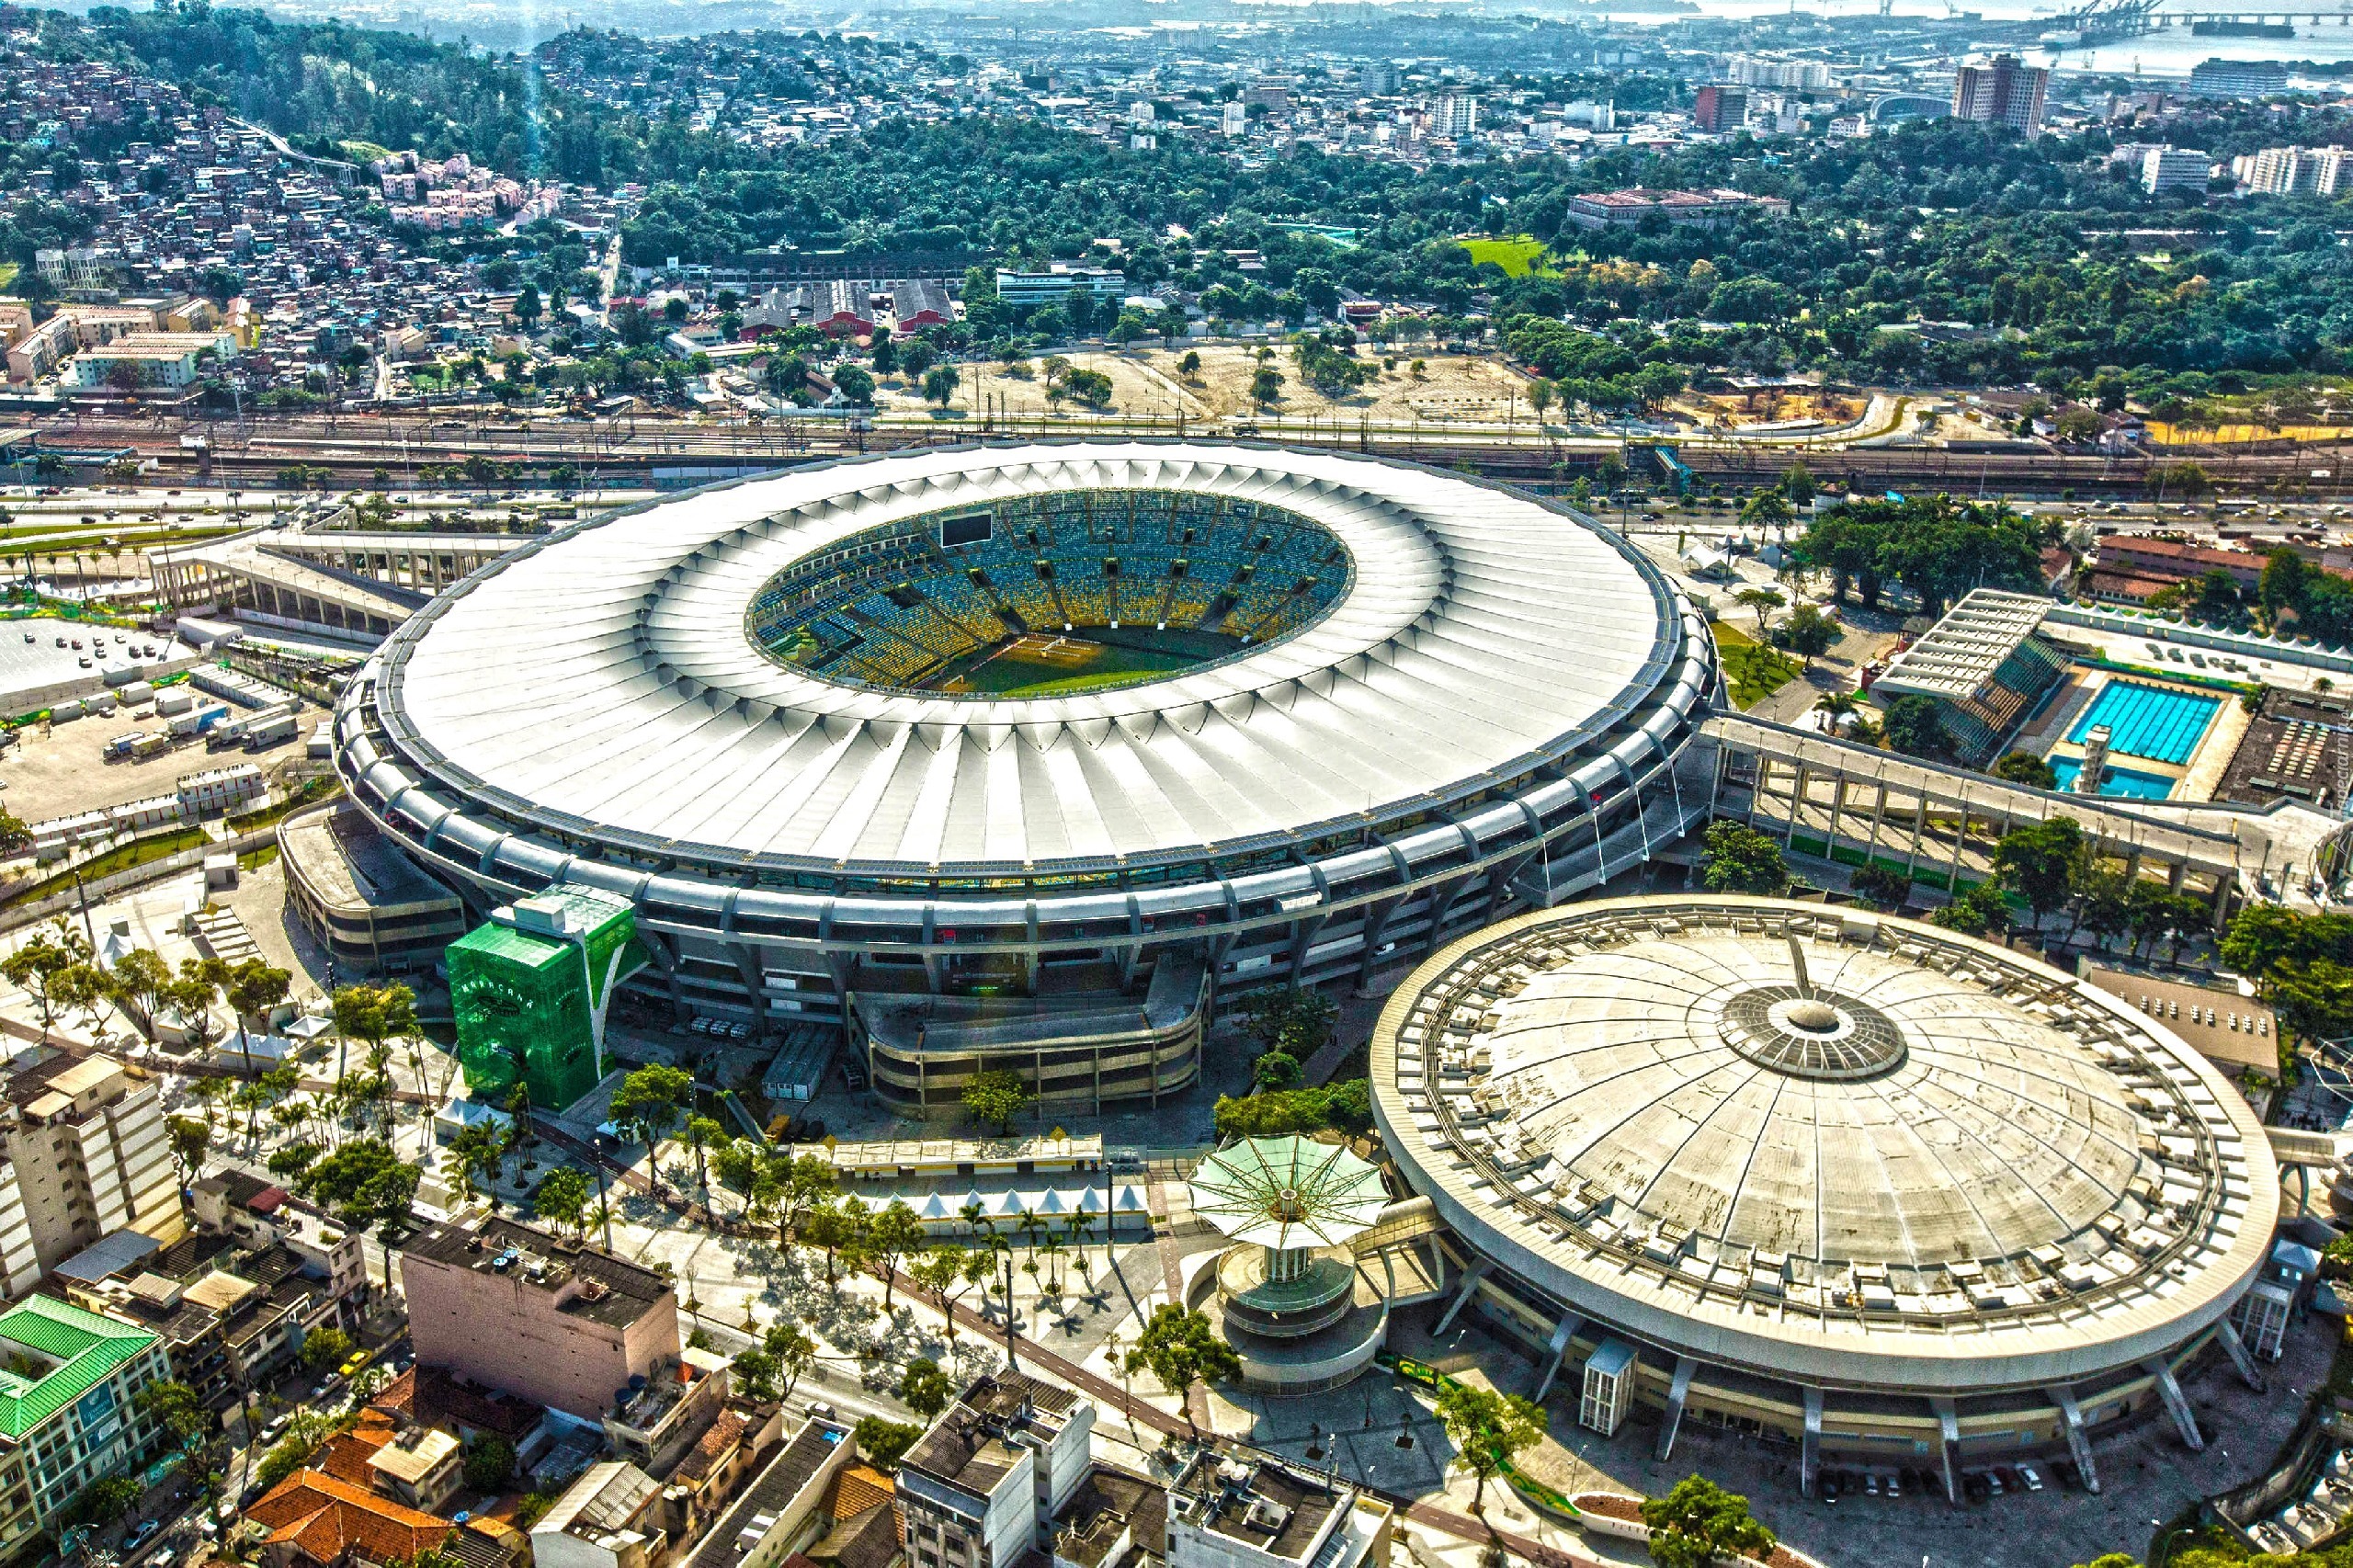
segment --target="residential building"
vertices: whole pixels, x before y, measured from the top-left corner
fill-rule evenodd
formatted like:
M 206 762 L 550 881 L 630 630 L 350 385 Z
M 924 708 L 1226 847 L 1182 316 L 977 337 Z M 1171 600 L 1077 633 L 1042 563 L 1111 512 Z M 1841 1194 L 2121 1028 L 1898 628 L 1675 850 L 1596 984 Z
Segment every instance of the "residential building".
M 2237 61 L 2211 58 L 2191 68 L 2188 97 L 2207 98 L 2252 99 L 2278 95 L 2287 91 L 2288 74 L 2286 64 L 2278 61 Z
M 2353 159 L 2353 151 L 2339 145 L 2322 149 L 2297 147 L 2268 148 L 2234 161 L 2234 172 L 2252 195 L 2338 195 L 2353 186 L 2347 178 L 2348 159 Z
M 1951 111 L 1956 119 L 2008 126 L 2030 135 L 2041 127 L 2050 73 L 2046 68 L 2025 65 L 2016 55 L 1999 54 L 1985 62 L 1965 63 L 1957 71 Z
M 1479 104 L 1475 95 L 1450 93 L 1438 98 L 1430 120 L 1430 133 L 1461 141 L 1476 135 L 1478 125 Z
M 680 1352 L 675 1365 L 647 1377 L 641 1388 L 632 1379 L 628 1397 L 604 1416 L 603 1428 L 616 1453 L 657 1476 L 666 1478 L 721 1415 L 730 1392 L 730 1363 L 726 1357 L 689 1346 Z
M 561 1495 L 530 1531 L 534 1568 L 660 1568 L 676 1555 L 675 1540 L 664 1522 L 663 1487 L 653 1477 L 624 1460 L 609 1460 L 592 1465 Z
M 1387 62 L 1370 62 L 1360 67 L 1358 81 L 1359 91 L 1365 97 L 1375 97 L 1394 96 L 1399 91 L 1400 74 L 1396 65 Z
M 130 1228 L 165 1244 L 181 1237 L 185 1226 L 158 1086 L 151 1079 L 132 1079 L 122 1062 L 98 1053 L 78 1058 L 60 1053 L 15 1074 L 6 1080 L 0 1134 L 12 1172 L 41 1172 L 40 1180 L 18 1183 L 28 1237 L 40 1268 L 44 1272 L 112 1232 Z M 0 1228 L 0 1256 L 16 1252 Z M 0 1225 L 5 1225 L 8 1206 L 0 1199 Z
M 2212 570 L 2225 573 L 2244 590 L 2256 587 L 2267 558 L 2248 551 L 2225 550 L 2187 541 L 2143 535 L 2115 534 L 2098 540 L 2092 586 L 2097 597 L 2115 598 L 2133 597 L 2131 594 L 2114 591 L 2109 579 L 2143 580 L 2165 586 L 2195 582 Z
M 1119 301 L 1127 293 L 1127 281 L 1123 271 L 1074 263 L 1053 262 L 1042 272 L 997 268 L 995 275 L 996 292 L 1003 302 L 1024 309 L 1042 305 L 1062 303 L 1073 289 L 1083 289 L 1098 303 Z
M 2204 150 L 2158 147 L 2145 153 L 2140 179 L 2145 192 L 2153 195 L 2179 188 L 2204 191 L 2211 176 L 2211 160 Z
M 1248 122 L 1246 107 L 1236 101 L 1224 104 L 1220 112 L 1220 134 L 1231 138 L 1243 136 L 1247 132 Z
M 341 1479 L 321 1469 L 305 1468 L 286 1478 L 244 1511 L 246 1520 L 268 1531 L 262 1543 L 263 1559 L 269 1568 L 360 1568 L 398 1563 L 447 1549 L 459 1528 L 453 1521 L 379 1494 L 363 1483 Z
M 976 1381 L 903 1457 L 898 1481 L 898 1504 L 912 1568 L 1013 1568 L 1028 1552 L 1045 1544 L 1051 1523 L 1089 1472 L 1095 1407 L 1072 1392 L 1012 1371 Z
M 549 1234 L 505 1219 L 448 1221 L 422 1231 L 403 1247 L 404 1278 L 416 1361 L 591 1422 L 601 1422 L 620 1398 L 678 1367 L 681 1350 L 676 1294 L 664 1276 L 593 1246 L 563 1243 Z
M 818 1568 L 899 1568 L 905 1559 L 897 1506 L 896 1485 L 891 1476 L 861 1463 L 842 1471 L 822 1510 L 827 1528 L 800 1553 Z
M 235 355 L 235 338 L 225 333 L 131 332 L 96 347 L 84 348 L 66 364 L 59 378 L 63 385 L 86 388 L 113 384 L 126 389 L 186 387 L 197 380 L 206 364 Z
M 35 1530 L 51 1528 L 85 1487 L 96 1480 L 126 1472 L 161 1445 L 163 1433 L 137 1409 L 137 1395 L 150 1384 L 170 1378 L 169 1363 L 158 1336 L 148 1329 L 39 1294 L 0 1313 L 0 1554 L 18 1550 Z
M 1696 90 L 1692 114 L 1694 125 L 1700 131 L 1715 134 L 1737 131 L 1745 123 L 1748 110 L 1749 94 L 1745 86 L 1722 84 L 1706 84 Z
M 1052 1568 L 1141 1568 L 1166 1558 L 1168 1493 L 1160 1483 L 1098 1462 L 1056 1516 L 1049 1551 Z
M 1168 1488 L 1166 1568 L 1385 1568 L 1395 1523 L 1392 1506 L 1327 1476 L 1296 1471 L 1268 1456 L 1229 1456 L 1209 1448 L 1201 1451 Z
M 1782 61 L 1752 56 L 1734 56 L 1725 62 L 1724 79 L 1733 84 L 1817 94 L 1831 92 L 1835 86 L 1829 63 L 1819 61 Z
M 847 1426 L 812 1417 L 734 1498 L 724 1514 L 703 1536 L 686 1568 L 779 1568 L 786 1559 L 830 1530 L 832 1519 L 823 1505 L 855 1459 L 856 1448 Z
M 7 349 L 7 371 L 10 381 L 28 382 L 47 380 L 79 346 L 72 318 L 60 314 L 30 329 Z
M 324 1283 L 327 1295 L 355 1310 L 369 1287 L 363 1235 L 291 1199 L 285 1190 L 239 1171 L 227 1170 L 199 1181 L 189 1190 L 189 1213 L 199 1229 L 232 1238 L 255 1252 L 279 1245 L 297 1261 L 304 1277 Z

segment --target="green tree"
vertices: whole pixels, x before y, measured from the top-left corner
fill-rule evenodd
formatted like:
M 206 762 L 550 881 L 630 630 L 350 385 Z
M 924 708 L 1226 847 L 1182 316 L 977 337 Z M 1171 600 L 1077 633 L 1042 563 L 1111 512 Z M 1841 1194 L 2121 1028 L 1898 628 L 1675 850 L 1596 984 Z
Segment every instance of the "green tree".
M 1996 845 L 1992 864 L 2004 884 L 2026 902 L 2039 928 L 2049 914 L 2064 904 L 2083 873 L 2088 852 L 2080 824 L 2071 817 L 2054 815 L 2039 823 L 2012 829 Z
M 924 398 L 944 410 L 953 399 L 961 385 L 961 373 L 955 366 L 948 364 L 935 365 L 924 373 L 922 386 Z
M 1477 1385 L 1449 1380 L 1440 1387 L 1437 1410 L 1457 1451 L 1455 1461 L 1475 1475 L 1473 1513 L 1483 1510 L 1484 1483 L 1516 1455 L 1539 1442 L 1548 1424 L 1547 1412 L 1521 1396 L 1503 1394 Z
M 1843 634 L 1839 625 L 1812 602 L 1800 601 L 1774 638 L 1779 645 L 1799 653 L 1809 667 L 1813 659 L 1827 653 L 1837 644 Z
M 1760 586 L 1744 589 L 1733 595 L 1734 601 L 1754 612 L 1756 619 L 1759 641 L 1769 640 L 1769 616 L 1787 603 L 1786 596 L 1779 589 Z
M 1994 776 L 2013 782 L 2045 790 L 2057 789 L 2057 776 L 2046 759 L 2034 754 L 2021 751 L 2012 751 L 2000 757 L 1990 770 Z
M 172 971 L 161 957 L 148 949 L 134 949 L 120 955 L 112 968 L 113 991 L 131 1006 L 143 1034 L 153 1039 L 155 1018 L 174 982 Z
M 1772 1531 L 1752 1517 L 1746 1497 L 1724 1490 L 1696 1473 L 1678 1483 L 1665 1497 L 1648 1499 L 1641 1506 L 1642 1521 L 1651 1528 L 1650 1555 L 1659 1568 L 1708 1568 L 1711 1562 L 1739 1556 L 1762 1561 L 1769 1559 L 1778 1542 Z
M 1766 835 L 1728 819 L 1711 823 L 1703 835 L 1702 881 L 1710 892 L 1778 896 L 1788 890 L 1790 881 L 1779 845 Z
M 1126 1353 L 1123 1364 L 1127 1370 L 1148 1369 L 1165 1390 L 1186 1406 L 1188 1427 L 1193 1425 L 1188 1393 L 1194 1382 L 1229 1380 L 1240 1373 L 1239 1354 L 1216 1333 L 1205 1316 L 1170 1301 L 1158 1306 L 1139 1334 L 1136 1346 Z
M 563 1165 L 550 1172 L 540 1182 L 532 1199 L 537 1215 L 563 1232 L 577 1235 L 584 1229 L 594 1189 L 588 1176 L 575 1166 Z
M 495 1433 L 483 1433 L 465 1444 L 461 1451 L 461 1466 L 464 1483 L 470 1491 L 486 1495 L 494 1495 L 504 1492 L 514 1478 L 517 1455 L 511 1444 Z
M 1850 879 L 1851 887 L 1858 896 L 1878 908 L 1885 910 L 1900 910 L 1908 903 L 1911 885 L 1909 879 L 1904 873 L 1875 864 L 1868 864 L 1856 869 Z
M 421 1173 L 418 1167 L 404 1163 L 381 1138 L 354 1139 L 320 1162 L 307 1173 L 306 1184 L 313 1195 L 324 1203 L 347 1225 L 359 1232 L 374 1228 L 385 1254 L 385 1278 L 390 1276 L 390 1244 L 383 1235 L 384 1228 L 406 1218 Z
M 58 975 L 88 961 L 91 950 L 87 939 L 60 918 L 33 935 L 0 960 L 0 975 L 25 993 L 33 1003 L 46 1035 L 58 1003 L 53 991 Z
M 915 1425 L 892 1422 L 881 1416 L 870 1415 L 859 1419 L 854 1430 L 854 1437 L 860 1454 L 870 1464 L 886 1471 L 895 1469 L 907 1449 L 923 1435 L 923 1427 Z
M 341 1079 L 347 1072 L 347 1045 L 353 1038 L 363 1041 L 371 1052 L 391 1039 L 414 1033 L 417 1026 L 414 1011 L 414 994 L 407 985 L 395 982 L 383 985 L 356 984 L 338 987 L 331 998 L 331 1017 L 339 1043 L 336 1078 Z
M 1268 405 L 1281 399 L 1285 378 L 1271 366 L 1262 365 L 1255 370 L 1248 384 L 1248 394 L 1254 405 L 1263 414 Z
M 1936 700 L 1927 697 L 1913 694 L 1898 697 L 1885 708 L 1881 729 L 1889 747 L 1910 756 L 1932 758 L 1944 755 L 1950 746 Z
M 189 1186 L 200 1176 L 203 1161 L 210 1147 L 211 1132 L 206 1122 L 190 1118 L 175 1116 L 167 1119 L 167 1149 L 179 1171 L 182 1187 Z
M 889 1312 L 895 1287 L 898 1266 L 902 1258 L 923 1244 L 927 1234 L 920 1219 L 905 1202 L 895 1199 L 886 1207 L 872 1215 L 867 1223 L 861 1251 L 877 1266 L 885 1285 L 884 1312 Z
M 679 1124 L 693 1089 L 693 1076 L 683 1068 L 654 1062 L 631 1072 L 611 1097 L 608 1112 L 611 1122 L 648 1148 L 648 1171 L 658 1191 L 660 1185 L 659 1144 L 670 1129 Z
M 139 1501 L 143 1492 L 138 1481 L 127 1476 L 108 1476 L 93 1481 L 78 1492 L 62 1513 L 60 1522 L 69 1527 L 85 1524 L 102 1528 L 126 1517 Z
M 829 1286 L 835 1282 L 837 1258 L 844 1250 L 855 1248 L 862 1234 L 865 1210 L 854 1198 L 822 1203 L 803 1217 L 794 1233 L 806 1244 L 819 1247 L 825 1256 L 825 1280 Z
M 961 1103 L 974 1121 L 995 1126 L 1000 1136 L 1010 1135 L 1012 1123 L 1032 1097 L 1018 1074 L 1008 1070 L 992 1069 L 975 1073 L 961 1093 Z
M 290 971 L 272 966 L 256 958 L 236 964 L 227 974 L 223 994 L 236 1021 L 244 1069 L 249 1079 L 256 1074 L 246 1029 L 248 1017 L 264 1018 L 287 998 L 290 991 Z M 254 1131 L 249 1118 L 248 1138 Z
M 952 1379 L 933 1360 L 927 1358 L 916 1358 L 909 1362 L 895 1391 L 900 1400 L 927 1422 L 936 1418 L 955 1397 L 956 1386 Z
M 134 1403 L 139 1412 L 162 1427 L 180 1449 L 192 1451 L 211 1426 L 211 1417 L 191 1388 L 177 1381 L 163 1380 L 145 1385 L 134 1397 Z
M 312 1330 L 303 1339 L 299 1351 L 300 1359 L 308 1371 L 316 1374 L 338 1368 L 353 1352 L 355 1346 L 349 1335 L 341 1329 L 329 1326 Z
M 1984 937 L 2007 929 L 2010 915 L 1998 887 L 1990 881 L 1974 884 L 1947 905 L 1931 914 L 1931 923 L 1966 936 Z

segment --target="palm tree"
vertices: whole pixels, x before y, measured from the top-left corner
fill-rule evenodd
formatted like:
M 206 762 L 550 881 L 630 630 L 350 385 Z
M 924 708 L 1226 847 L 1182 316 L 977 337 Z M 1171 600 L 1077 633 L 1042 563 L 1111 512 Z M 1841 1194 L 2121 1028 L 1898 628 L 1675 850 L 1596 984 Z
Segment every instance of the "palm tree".
M 1827 715 L 1829 732 L 1834 734 L 1838 733 L 1846 720 L 1860 709 L 1862 700 L 1857 693 L 1846 690 L 1836 690 L 1824 694 L 1813 705 L 1814 710 Z

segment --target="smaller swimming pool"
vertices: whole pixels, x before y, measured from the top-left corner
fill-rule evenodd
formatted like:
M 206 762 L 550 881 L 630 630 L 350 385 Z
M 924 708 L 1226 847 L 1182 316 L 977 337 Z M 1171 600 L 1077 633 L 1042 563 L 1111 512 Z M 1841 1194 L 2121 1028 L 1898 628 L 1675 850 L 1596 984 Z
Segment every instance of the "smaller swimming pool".
M 2102 797 L 2154 800 L 2167 799 L 2175 781 L 2166 778 L 2142 771 L 2121 767 L 2112 762 L 2107 767 L 2099 793 Z M 2071 792 L 2081 771 L 2080 759 L 2054 756 L 2047 759 L 2057 779 L 2056 789 L 2063 792 Z
M 2108 683 L 2069 732 L 2067 739 L 2080 744 L 2092 728 L 2105 724 L 2111 730 L 2110 752 L 2176 765 L 2186 764 L 2222 703 L 2221 698 L 2114 678 Z

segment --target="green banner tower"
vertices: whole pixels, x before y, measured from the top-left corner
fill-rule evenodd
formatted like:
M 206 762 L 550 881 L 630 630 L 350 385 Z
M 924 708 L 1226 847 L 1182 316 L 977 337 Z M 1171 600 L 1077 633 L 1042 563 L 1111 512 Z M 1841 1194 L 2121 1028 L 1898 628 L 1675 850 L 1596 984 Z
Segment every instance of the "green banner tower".
M 519 1078 L 528 1083 L 532 1105 L 551 1111 L 568 1107 L 594 1087 L 604 1074 L 604 1023 L 614 990 L 648 960 L 635 937 L 633 910 L 628 902 L 597 890 L 561 884 L 494 911 L 490 920 L 451 945 L 446 951 L 458 1030 L 457 1052 L 471 1092 L 478 1100 L 503 1101 Z

